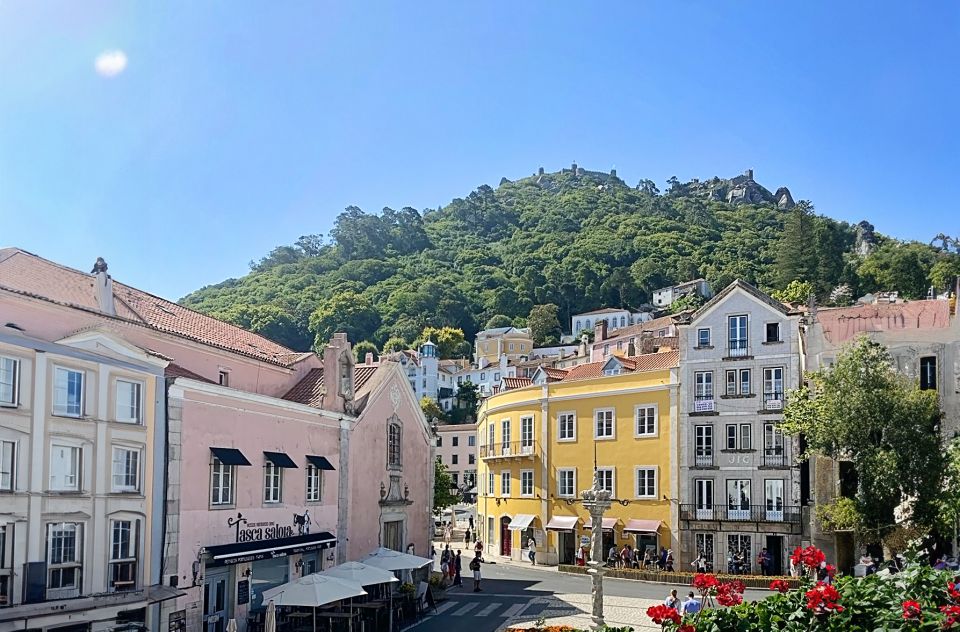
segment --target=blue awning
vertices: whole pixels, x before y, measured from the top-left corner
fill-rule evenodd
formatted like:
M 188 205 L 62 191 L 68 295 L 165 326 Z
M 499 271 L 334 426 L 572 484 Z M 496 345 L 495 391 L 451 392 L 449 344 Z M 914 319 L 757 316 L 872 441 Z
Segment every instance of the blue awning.
M 322 456 L 312 455 L 306 455 L 307 461 L 319 469 L 322 470 L 334 471 L 336 468 L 330 463 L 328 459 Z
M 282 468 L 296 468 L 298 467 L 290 457 L 286 453 L 265 451 L 263 453 L 266 458 L 276 466 Z
M 228 448 L 210 447 L 211 453 L 224 464 L 230 466 L 250 466 L 251 464 L 247 458 L 243 454 L 240 450 L 232 448 Z

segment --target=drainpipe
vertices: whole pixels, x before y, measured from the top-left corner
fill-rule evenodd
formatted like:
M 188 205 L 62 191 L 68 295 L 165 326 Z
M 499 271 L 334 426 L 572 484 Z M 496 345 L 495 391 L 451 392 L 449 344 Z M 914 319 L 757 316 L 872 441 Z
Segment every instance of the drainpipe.
M 346 562 L 347 552 L 347 533 L 349 514 L 349 453 L 350 421 L 341 417 L 339 421 L 340 425 L 339 450 L 338 495 L 337 536 L 337 565 Z

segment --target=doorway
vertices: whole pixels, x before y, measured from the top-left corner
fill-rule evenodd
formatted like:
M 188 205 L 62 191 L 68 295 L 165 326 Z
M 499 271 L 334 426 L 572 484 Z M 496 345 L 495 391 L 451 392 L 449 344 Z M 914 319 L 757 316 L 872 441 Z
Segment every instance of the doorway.
M 500 540 L 501 544 L 500 549 L 500 554 L 504 556 L 510 556 L 512 549 L 512 533 L 509 528 L 511 518 L 507 516 L 501 517 L 500 534 Z
M 224 632 L 226 624 L 228 595 L 227 591 L 229 576 L 229 569 L 221 569 L 217 570 L 207 569 L 206 577 L 204 581 L 203 595 L 204 599 L 204 626 L 205 632 Z
M 772 575 L 783 575 L 783 559 L 784 555 L 783 546 L 783 536 L 768 535 L 766 538 L 766 547 L 771 559 L 770 571 Z
M 572 531 L 558 531 L 558 548 L 560 564 L 566 564 L 571 565 L 575 563 L 576 536 Z

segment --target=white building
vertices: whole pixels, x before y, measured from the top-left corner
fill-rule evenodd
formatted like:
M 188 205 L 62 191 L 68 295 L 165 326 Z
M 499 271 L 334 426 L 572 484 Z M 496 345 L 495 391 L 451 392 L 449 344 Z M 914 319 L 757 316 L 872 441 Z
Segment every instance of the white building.
M 800 543 L 806 493 L 802 488 L 795 443 L 780 431 L 785 394 L 800 384 L 799 316 L 744 281 L 735 281 L 693 314 L 688 323 L 680 327 L 680 461 L 681 568 L 701 552 L 716 571 L 728 572 L 728 557 L 742 555 L 741 571 L 759 574 L 756 563 L 758 553 L 765 547 L 771 555 L 774 574 L 786 572 L 789 552 Z
M 450 411 L 453 406 L 457 386 L 455 378 L 459 367 L 455 361 L 439 359 L 436 345 L 429 340 L 422 345 L 418 351 L 408 350 L 390 354 L 385 357 L 400 363 L 405 373 L 418 401 L 425 397 L 436 401 L 444 411 Z M 364 365 L 374 365 L 372 354 L 368 354 Z
M 582 330 L 594 330 L 599 322 L 605 322 L 608 331 L 644 322 L 652 318 L 652 314 L 648 312 L 632 312 L 626 309 L 606 308 L 578 314 L 571 316 L 571 325 L 572 339 L 576 339 Z
M 457 372 L 455 376 L 455 389 L 468 380 L 478 386 L 478 392 L 481 397 L 488 397 L 493 394 L 495 386 L 499 385 L 503 377 L 517 377 L 517 367 L 509 361 L 508 356 L 501 355 L 498 362 L 481 367 L 471 366 Z
M 464 492 L 468 491 L 476 485 L 477 458 L 476 435 L 477 423 L 467 424 L 444 424 L 436 427 L 436 453 L 448 470 L 454 483 Z
M 118 623 L 118 615 L 153 629 L 160 624 L 147 613 L 151 604 L 183 594 L 175 589 L 159 585 L 163 506 L 165 420 L 163 402 L 165 357 L 134 346 L 104 331 L 87 331 L 53 342 L 28 336 L 32 323 L 9 323 L 0 330 L 0 607 L 0 630 L 113 630 Z
M 713 295 L 712 289 L 705 279 L 700 278 L 695 280 L 689 281 L 676 285 L 655 290 L 653 294 L 653 305 L 658 308 L 664 308 L 668 307 L 675 301 L 685 296 L 692 294 L 696 294 L 705 299 L 710 299 Z

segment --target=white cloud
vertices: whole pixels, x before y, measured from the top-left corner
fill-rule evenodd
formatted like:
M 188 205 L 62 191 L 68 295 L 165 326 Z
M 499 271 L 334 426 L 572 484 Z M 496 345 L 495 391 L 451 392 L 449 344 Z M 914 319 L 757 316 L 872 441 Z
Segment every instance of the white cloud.
M 95 61 L 95 68 L 97 73 L 105 77 L 113 77 L 123 72 L 127 65 L 127 58 L 125 53 L 121 50 L 108 50 L 98 55 Z

